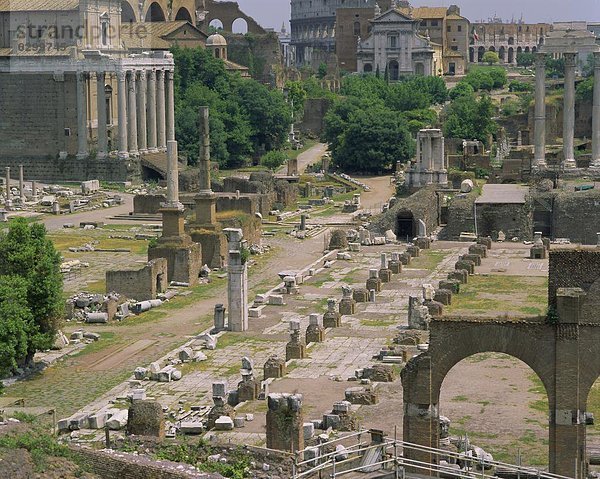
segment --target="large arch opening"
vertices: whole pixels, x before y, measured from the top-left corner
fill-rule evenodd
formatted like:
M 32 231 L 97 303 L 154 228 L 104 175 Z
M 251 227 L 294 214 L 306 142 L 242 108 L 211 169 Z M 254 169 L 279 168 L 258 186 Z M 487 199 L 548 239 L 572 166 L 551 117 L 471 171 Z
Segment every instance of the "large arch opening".
M 373 67 L 371 63 L 366 63 L 368 64 L 365 64 L 363 69 L 364 73 L 372 73 L 373 71 Z
M 187 21 L 193 24 L 193 20 L 191 15 L 187 8 L 183 7 L 181 7 L 177 12 L 175 20 L 182 21 Z
M 121 4 L 122 11 L 121 18 L 121 23 L 135 23 L 137 22 L 137 18 L 133 9 L 130 4 L 126 1 L 122 1 Z
M 470 63 L 474 63 L 475 59 L 475 51 L 474 47 L 470 47 L 469 50 L 469 61 Z
M 209 23 L 209 27 L 211 27 L 215 30 L 222 30 L 224 29 L 224 25 L 222 21 L 219 19 L 214 19 Z
M 503 62 L 507 61 L 506 60 L 506 51 L 504 46 L 501 46 L 498 53 L 500 61 Z
M 416 224 L 415 220 L 414 215 L 410 210 L 404 210 L 397 213 L 396 220 L 396 232 L 397 238 L 401 241 L 409 241 L 416 236 Z
M 514 54 L 514 49 L 513 47 L 509 47 L 508 52 L 508 63 L 514 63 L 515 59 Z
M 156 2 L 153 2 L 150 7 L 147 11 L 145 21 L 148 22 L 164 22 L 166 19 L 164 12 L 160 5 Z
M 448 438 L 440 437 L 440 445 L 451 444 L 464 452 L 466 436 L 471 446 L 479 447 L 492 455 L 494 460 L 516 465 L 520 459 L 522 465 L 547 469 L 549 452 L 548 413 L 548 398 L 545 387 L 535 372 L 525 362 L 507 354 L 490 352 L 472 355 L 456 363 L 445 376 L 442 383 L 439 400 L 439 415 L 450 420 Z
M 242 18 L 238 18 L 233 21 L 232 26 L 232 32 L 235 34 L 242 34 L 244 35 L 248 33 L 248 24 L 246 20 Z
M 477 62 L 480 63 L 482 62 L 483 57 L 485 53 L 486 52 L 485 47 L 481 46 L 478 49 Z

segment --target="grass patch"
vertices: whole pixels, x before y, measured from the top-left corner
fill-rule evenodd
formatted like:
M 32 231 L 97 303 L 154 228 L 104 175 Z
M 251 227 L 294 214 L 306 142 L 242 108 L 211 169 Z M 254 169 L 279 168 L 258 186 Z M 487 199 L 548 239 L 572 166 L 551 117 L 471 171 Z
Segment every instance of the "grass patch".
M 422 250 L 420 256 L 411 260 L 409 267 L 417 269 L 423 269 L 431 271 L 436 269 L 439 264 L 448 256 L 449 252 L 440 250 Z
M 75 354 L 71 356 L 72 358 L 79 357 L 89 354 L 98 352 L 103 350 L 119 342 L 117 336 L 112 332 L 100 332 L 100 339 L 89 344 Z
M 365 326 L 378 327 L 389 327 L 397 324 L 397 321 L 393 320 L 386 320 L 382 319 L 378 320 L 365 319 L 361 319 L 360 321 L 361 325 Z
M 469 400 L 468 396 L 460 395 L 452 398 L 451 401 L 456 402 L 468 402 Z

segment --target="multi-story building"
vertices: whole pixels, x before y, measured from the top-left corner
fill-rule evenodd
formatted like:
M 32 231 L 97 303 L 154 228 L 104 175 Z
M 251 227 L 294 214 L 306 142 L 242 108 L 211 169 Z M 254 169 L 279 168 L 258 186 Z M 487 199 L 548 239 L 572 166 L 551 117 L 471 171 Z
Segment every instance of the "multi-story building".
M 23 163 L 28 174 L 37 179 L 54 180 L 83 180 L 93 178 L 123 181 L 139 173 L 141 155 L 164 154 L 168 140 L 174 139 L 174 61 L 166 46 L 157 45 L 159 35 L 154 35 L 156 29 L 143 22 L 163 22 L 170 18 L 192 17 L 194 0 L 155 1 L 119 0 L 13 0 L 0 4 L 0 146 L 0 166 L 16 167 Z M 137 45 L 128 51 L 125 42 Z M 137 48 L 147 41 L 148 49 Z M 185 27 L 178 23 L 177 32 Z M 198 33 L 192 26 L 190 33 Z
M 544 23 L 527 24 L 521 21 L 506 23 L 498 18 L 494 18 L 487 22 L 477 22 L 473 24 L 470 41 L 469 52 L 469 62 L 474 63 L 481 62 L 486 51 L 497 52 L 501 63 L 508 64 L 516 64 L 518 53 L 535 53 L 544 42 L 544 37 L 551 31 L 551 25 Z
M 595 52 L 600 51 L 600 45 L 594 33 L 589 30 L 586 22 L 561 22 L 552 24 L 552 29 L 545 37 L 543 51 L 556 59 L 562 58 L 564 53 L 572 52 L 577 54 L 576 61 L 576 69 L 581 72 L 589 57 Z
M 468 60 L 468 50 L 470 22 L 460 14 L 460 8 L 454 4 L 449 7 L 412 7 L 406 2 L 400 2 L 400 11 L 420 21 L 419 26 L 419 33 L 428 38 L 434 43 L 441 46 L 442 56 L 442 64 L 438 65 L 436 73 L 448 75 L 462 75 L 466 73 Z
M 406 15 L 397 9 L 391 9 L 386 12 L 380 13 L 371 21 L 372 29 L 370 35 L 364 40 L 360 40 L 358 45 L 357 62 L 358 71 L 368 73 L 378 71 L 382 74 L 386 74 L 390 81 L 397 81 L 401 76 L 417 74 L 430 76 L 435 74 L 434 57 L 435 52 L 429 40 L 418 33 L 420 21 Z

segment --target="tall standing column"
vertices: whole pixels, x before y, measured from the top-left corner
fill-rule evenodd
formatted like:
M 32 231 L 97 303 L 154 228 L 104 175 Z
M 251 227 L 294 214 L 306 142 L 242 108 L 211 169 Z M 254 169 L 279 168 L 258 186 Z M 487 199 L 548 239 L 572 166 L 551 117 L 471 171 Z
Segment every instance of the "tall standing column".
M 538 51 L 535 58 L 536 78 L 535 89 L 535 114 L 534 137 L 534 168 L 543 168 L 547 166 L 545 158 L 546 124 L 545 89 L 545 79 L 546 73 L 545 68 L 546 58 L 546 54 Z
M 154 153 L 158 152 L 157 145 L 157 125 L 156 102 L 156 70 L 148 70 L 148 77 L 147 113 L 148 133 L 148 148 L 151 153 Z
M 172 70 L 168 70 L 165 72 L 166 80 L 166 99 L 167 103 L 166 108 L 166 137 L 167 141 L 175 141 L 175 116 L 174 93 L 174 73 Z
M 118 85 L 118 132 L 119 142 L 118 159 L 127 159 L 129 156 L 128 149 L 127 126 L 127 95 L 126 76 L 126 72 L 122 71 L 117 73 Z
M 564 103 L 563 114 L 563 143 L 564 159 L 563 168 L 572 168 L 576 167 L 574 151 L 574 138 L 575 116 L 575 75 L 576 53 L 564 53 L 565 65 Z
M 165 97 L 165 74 L 164 70 L 157 70 L 156 87 L 156 94 L 157 104 L 156 108 L 157 120 L 157 139 L 159 151 L 166 151 L 166 120 Z
M 11 168 L 9 167 L 5 167 L 5 178 L 6 204 L 6 208 L 8 211 L 10 205 L 9 202 L 11 199 L 11 177 L 10 172 L 11 174 Z
M 97 113 L 98 121 L 97 130 L 98 144 L 97 159 L 105 159 L 108 155 L 108 144 L 107 121 L 106 94 L 105 89 L 105 72 L 96 72 L 97 90 Z
M 83 72 L 78 72 L 76 76 L 77 80 L 77 123 L 78 149 L 77 158 L 80 159 L 87 158 L 89 154 L 88 146 L 87 125 L 87 98 L 86 91 L 87 93 L 86 84 L 87 74 Z
M 24 167 L 23 165 L 19 165 L 19 193 L 20 199 L 23 204 L 26 200 L 24 186 Z
M 137 115 L 138 123 L 138 149 L 140 153 L 147 153 L 147 119 L 146 115 L 147 101 L 147 82 L 145 70 L 141 70 L 136 78 L 138 84 L 137 91 L 138 95 L 137 106 L 138 111 Z
M 594 52 L 594 79 L 593 102 L 592 127 L 592 161 L 591 166 L 594 168 L 600 168 L 600 52 Z
M 199 172 L 199 194 L 195 197 L 196 209 L 196 224 L 203 225 L 214 225 L 216 222 L 216 196 L 211 188 L 210 161 L 210 135 L 209 108 L 203 105 L 200 109 L 200 116 L 199 120 L 200 132 Z
M 173 140 L 167 141 L 167 207 L 172 208 L 180 208 L 178 178 L 179 180 L 178 169 L 178 151 L 177 142 Z
M 135 70 L 127 73 L 128 91 L 128 109 L 129 119 L 128 117 L 129 151 L 130 155 L 136 156 L 139 154 L 138 147 L 137 115 L 137 104 L 136 81 L 136 73 Z
M 228 262 L 228 312 L 229 310 L 228 322 L 229 330 L 235 332 L 242 332 L 248 330 L 248 296 L 247 273 L 247 264 L 242 252 L 245 247 L 243 239 L 243 234 L 241 229 L 228 228 L 223 230 L 228 240 L 228 249 L 229 253 Z

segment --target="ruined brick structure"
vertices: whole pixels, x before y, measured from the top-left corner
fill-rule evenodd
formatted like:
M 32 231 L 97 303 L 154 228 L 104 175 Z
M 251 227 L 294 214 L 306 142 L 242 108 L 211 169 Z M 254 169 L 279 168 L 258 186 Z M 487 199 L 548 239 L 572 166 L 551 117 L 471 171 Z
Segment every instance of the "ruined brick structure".
M 158 294 L 166 291 L 168 283 L 168 274 L 167 260 L 163 258 L 159 258 L 151 261 L 141 269 L 136 270 L 106 271 L 106 288 L 108 293 L 113 292 L 117 293 L 129 298 L 141 301 L 156 299 Z
M 477 353 L 490 352 L 505 353 L 521 360 L 534 370 L 546 389 L 549 405 L 549 458 L 550 472 L 579 479 L 586 476 L 585 446 L 586 442 L 587 400 L 591 387 L 600 375 L 600 357 L 597 353 L 597 345 L 600 340 L 600 318 L 597 313 L 600 296 L 600 252 L 596 249 L 550 252 L 550 273 L 549 288 L 550 304 L 555 305 L 556 318 L 551 320 L 544 318 L 516 321 L 504 318 L 495 320 L 459 319 L 434 320 L 430 324 L 430 341 L 428 351 L 410 359 L 402 373 L 404 396 L 404 440 L 435 448 L 439 446 L 439 401 L 441 386 L 447 374 L 457 363 Z M 411 459 L 431 462 L 436 459 L 429 454 L 407 451 L 405 456 Z

